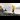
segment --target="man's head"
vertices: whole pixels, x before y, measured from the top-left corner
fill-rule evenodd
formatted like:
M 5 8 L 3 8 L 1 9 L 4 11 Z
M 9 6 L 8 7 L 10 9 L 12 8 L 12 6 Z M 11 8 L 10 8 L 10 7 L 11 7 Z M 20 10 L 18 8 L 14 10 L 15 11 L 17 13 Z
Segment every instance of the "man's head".
M 0 8 L 2 7 L 1 5 Z
M 2 9 L 2 6 L 0 6 L 0 9 Z

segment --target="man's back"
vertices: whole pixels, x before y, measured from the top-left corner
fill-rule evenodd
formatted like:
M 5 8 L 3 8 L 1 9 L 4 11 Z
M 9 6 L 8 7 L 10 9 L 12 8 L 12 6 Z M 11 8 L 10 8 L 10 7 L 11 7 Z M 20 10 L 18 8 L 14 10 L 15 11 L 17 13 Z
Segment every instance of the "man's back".
M 12 10 L 16 9 L 14 8 L 16 7 L 12 6 Z

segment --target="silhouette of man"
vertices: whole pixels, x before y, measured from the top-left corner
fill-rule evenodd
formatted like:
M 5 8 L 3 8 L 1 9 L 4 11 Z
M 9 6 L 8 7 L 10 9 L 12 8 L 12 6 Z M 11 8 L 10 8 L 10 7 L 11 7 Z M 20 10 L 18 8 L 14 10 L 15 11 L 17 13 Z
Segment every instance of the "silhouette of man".
M 7 11 L 6 8 L 5 11 Z

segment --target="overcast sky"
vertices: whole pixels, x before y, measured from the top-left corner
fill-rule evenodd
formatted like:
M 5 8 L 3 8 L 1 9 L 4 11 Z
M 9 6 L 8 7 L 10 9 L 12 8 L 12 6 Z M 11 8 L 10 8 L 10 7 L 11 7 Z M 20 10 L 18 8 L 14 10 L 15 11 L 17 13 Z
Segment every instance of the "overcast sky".
M 11 5 L 15 5 L 13 6 L 18 7 L 20 6 L 20 3 L 0 3 L 0 7 L 1 6 L 6 8 L 10 6 L 11 8 Z
M 19 7 L 20 5 L 20 3 L 12 3 L 12 5 L 16 6 L 14 7 Z
M 10 12 L 12 11 L 12 5 L 16 6 L 14 7 L 19 7 L 20 5 L 20 3 L 0 3 L 0 6 L 4 7 L 2 8 L 5 9 Z

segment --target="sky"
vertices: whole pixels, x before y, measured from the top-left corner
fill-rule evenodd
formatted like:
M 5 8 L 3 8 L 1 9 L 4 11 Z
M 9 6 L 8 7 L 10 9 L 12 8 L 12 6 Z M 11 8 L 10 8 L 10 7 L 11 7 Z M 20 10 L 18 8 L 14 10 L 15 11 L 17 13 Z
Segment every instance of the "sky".
M 13 4 L 15 7 L 19 7 L 20 5 L 20 3 L 0 3 L 0 6 L 4 7 L 8 6 L 6 7 L 10 6 L 10 8 Z
M 8 13 L 9 12 L 12 13 L 12 6 L 11 5 L 13 4 L 9 3 L 0 3 L 0 7 L 1 5 L 4 10 L 6 9 Z
M 4 10 L 5 10 L 6 8 L 7 12 L 12 12 L 12 5 L 16 6 L 14 7 L 19 7 L 20 5 L 20 3 L 0 3 L 0 7 L 1 5 Z
M 14 7 L 19 7 L 20 5 L 20 3 L 12 3 L 12 5 L 16 6 Z

